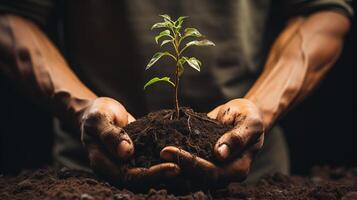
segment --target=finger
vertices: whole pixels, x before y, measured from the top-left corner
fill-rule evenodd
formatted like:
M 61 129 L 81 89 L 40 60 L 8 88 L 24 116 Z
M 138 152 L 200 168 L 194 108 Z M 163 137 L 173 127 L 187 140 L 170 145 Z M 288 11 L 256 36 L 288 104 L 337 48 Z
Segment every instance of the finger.
M 246 131 L 246 127 L 244 126 L 240 126 L 234 128 L 230 131 L 221 136 L 216 143 L 214 148 L 214 152 L 218 160 L 223 161 L 234 155 L 236 155 L 243 151 L 243 150 L 247 145 L 250 140 L 251 136 L 251 132 L 250 131 Z
M 129 169 L 127 165 L 119 165 L 113 162 L 105 153 L 104 149 L 97 144 L 87 144 L 88 153 L 91 167 L 95 173 L 109 180 L 110 182 L 118 184 L 137 183 L 143 183 L 147 184 L 158 181 L 165 178 L 170 178 L 176 176 L 181 172 L 179 166 L 173 163 L 164 163 L 153 166 L 149 168 L 133 168 Z
M 111 127 L 101 133 L 100 136 L 101 141 L 103 142 L 111 153 L 119 158 L 124 160 L 129 158 L 129 157 L 133 155 L 134 151 L 134 149 L 133 144 L 130 138 L 125 131 L 121 128 L 113 126 L 111 126 Z
M 118 180 L 123 180 L 123 174 L 125 174 L 125 167 L 121 168 L 117 167 L 117 166 L 105 153 L 105 151 L 100 145 L 93 143 L 89 144 L 85 144 L 88 150 L 88 155 L 91 169 L 97 174 L 105 178 L 109 181 L 111 182 L 115 182 Z
M 128 114 L 128 124 L 133 122 L 137 120 L 129 113 Z
M 216 119 L 217 117 L 217 115 L 222 106 L 223 105 L 217 107 L 207 114 L 207 116 L 213 119 Z
M 256 143 L 261 136 L 263 135 L 264 131 L 262 123 L 260 118 L 254 117 L 246 117 L 241 121 L 230 131 L 221 136 L 216 143 L 214 149 L 215 154 L 217 159 L 223 161 L 230 157 L 233 157 L 243 152 L 245 148 Z
M 251 166 L 253 158 L 251 154 L 247 153 L 242 156 L 231 163 L 226 165 L 219 170 L 219 175 L 218 173 L 219 178 L 223 181 L 244 181 L 247 177 L 250 171 Z
M 149 167 L 151 168 L 134 168 L 128 169 L 127 173 L 127 177 L 126 180 L 131 183 L 144 183 L 148 184 L 159 181 L 166 178 L 171 178 L 176 176 L 180 173 L 181 169 L 180 168 L 177 164 L 173 163 L 163 163 L 161 164 L 156 165 Z
M 86 116 L 82 129 L 84 134 L 89 134 L 93 136 L 98 137 L 103 143 L 111 154 L 121 159 L 126 159 L 134 154 L 134 149 L 133 144 L 130 138 L 123 129 L 112 124 L 108 116 L 104 113 L 98 112 L 94 112 L 96 113 L 91 113 Z
M 160 153 L 161 158 L 167 161 L 171 161 L 178 164 L 180 166 L 184 168 L 188 168 L 194 170 L 199 169 L 199 171 L 203 171 L 207 173 L 214 172 L 216 168 L 215 165 L 208 161 L 199 157 L 195 156 L 190 153 L 186 151 L 173 146 L 166 146 Z
M 104 113 L 108 117 L 109 121 L 115 123 L 113 124 L 119 127 L 123 127 L 127 125 L 129 117 L 128 118 L 128 113 L 122 104 L 110 98 L 104 97 L 102 97 L 97 99 L 94 103 L 93 108 L 89 111 L 92 113 Z

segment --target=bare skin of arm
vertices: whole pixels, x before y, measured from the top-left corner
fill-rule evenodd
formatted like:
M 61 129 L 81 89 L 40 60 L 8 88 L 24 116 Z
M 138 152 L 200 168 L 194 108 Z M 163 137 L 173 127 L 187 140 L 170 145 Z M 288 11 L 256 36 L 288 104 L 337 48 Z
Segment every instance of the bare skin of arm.
M 134 152 L 133 142 L 121 127 L 135 120 L 126 110 L 123 105 L 111 98 L 105 97 L 98 97 L 80 81 L 70 68 L 58 50 L 36 24 L 24 18 L 11 15 L 0 15 L 0 72 L 3 73 L 27 93 L 37 102 L 52 110 L 54 114 L 58 117 L 66 124 L 72 126 L 81 133 L 82 141 L 88 151 L 91 166 L 94 171 L 109 178 L 114 182 L 119 183 L 124 183 L 129 180 L 132 181 L 153 181 L 165 176 L 172 176 L 178 174 L 180 169 L 175 163 L 165 163 L 147 168 L 137 168 L 127 169 L 120 164 L 125 162 Z
M 297 17 L 291 20 L 276 40 L 271 49 L 263 72 L 244 98 L 232 100 L 225 104 L 219 106 L 209 113 L 209 116 L 227 124 L 232 124 L 236 127 L 222 136 L 216 143 L 214 150 L 217 157 L 222 163 L 216 165 L 208 161 L 195 157 L 188 153 L 173 147 L 166 147 L 162 152 L 162 156 L 167 160 L 176 162 L 180 161 L 183 169 L 187 168 L 193 171 L 204 173 L 214 181 L 243 180 L 247 177 L 254 157 L 264 144 L 264 135 L 282 115 L 312 92 L 335 63 L 341 52 L 345 35 L 349 29 L 350 23 L 347 17 L 339 13 L 331 11 L 322 11 L 306 16 Z

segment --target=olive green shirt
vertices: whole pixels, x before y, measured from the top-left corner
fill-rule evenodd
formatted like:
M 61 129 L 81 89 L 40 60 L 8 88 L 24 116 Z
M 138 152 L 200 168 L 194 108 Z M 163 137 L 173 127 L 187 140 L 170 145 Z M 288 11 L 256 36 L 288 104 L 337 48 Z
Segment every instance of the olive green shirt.
M 154 86 L 144 92 L 143 86 L 147 80 L 154 76 L 173 76 L 175 64 L 168 59 L 161 59 L 150 71 L 144 72 L 144 68 L 154 53 L 161 50 L 153 38 L 159 32 L 150 30 L 152 24 L 161 20 L 158 14 L 168 14 L 175 18 L 182 15 L 189 16 L 184 26 L 198 28 L 204 35 L 215 43 L 217 47 L 193 47 L 186 55 L 198 57 L 203 63 L 201 73 L 187 67 L 181 82 L 180 98 L 183 106 L 189 106 L 199 111 L 208 111 L 219 104 L 234 98 L 243 97 L 262 69 L 269 46 L 278 33 L 285 21 L 293 15 L 305 14 L 323 9 L 332 9 L 350 16 L 354 13 L 346 0 L 284 0 L 280 1 L 264 0 L 226 0 L 222 1 L 204 0 L 124 0 L 118 1 L 110 0 L 98 1 L 94 0 L 80 1 L 22 0 L 1 0 L 0 5 L 0 11 L 16 13 L 27 17 L 45 26 L 51 23 L 57 23 L 57 40 L 62 51 L 73 69 L 81 79 L 100 96 L 108 96 L 116 98 L 126 106 L 128 110 L 136 116 L 141 116 L 150 111 L 165 108 L 173 107 L 173 89 L 168 85 Z

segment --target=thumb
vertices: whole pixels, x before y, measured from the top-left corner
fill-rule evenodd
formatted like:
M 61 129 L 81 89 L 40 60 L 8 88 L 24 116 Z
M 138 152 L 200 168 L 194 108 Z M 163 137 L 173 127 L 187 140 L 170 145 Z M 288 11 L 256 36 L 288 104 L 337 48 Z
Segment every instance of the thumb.
M 100 141 L 112 155 L 121 159 L 126 159 L 130 157 L 134 152 L 134 147 L 133 143 L 127 133 L 121 128 L 127 125 L 129 120 L 133 121 L 134 118 L 128 116 L 130 115 L 120 103 L 110 98 L 103 97 L 97 99 L 93 104 L 86 114 L 82 127 L 84 134 L 89 134 L 98 138 Z
M 94 137 L 100 140 L 92 140 L 88 141 L 84 140 L 83 142 L 88 145 L 88 143 L 98 143 L 98 142 L 102 143 L 105 147 L 112 155 L 121 159 L 127 159 L 133 154 L 134 150 L 133 144 L 130 138 L 127 134 L 121 127 L 114 125 L 112 121 L 108 120 L 108 116 L 102 113 L 96 112 L 97 113 L 92 113 L 87 116 L 83 123 L 82 128 L 83 139 L 92 137 L 86 137 L 87 134 Z
M 218 160 L 223 161 L 230 157 L 234 156 L 235 155 L 241 153 L 246 146 L 250 138 L 249 133 L 241 129 L 245 126 L 239 126 L 241 127 L 236 127 L 231 130 L 220 137 L 215 145 L 214 152 Z

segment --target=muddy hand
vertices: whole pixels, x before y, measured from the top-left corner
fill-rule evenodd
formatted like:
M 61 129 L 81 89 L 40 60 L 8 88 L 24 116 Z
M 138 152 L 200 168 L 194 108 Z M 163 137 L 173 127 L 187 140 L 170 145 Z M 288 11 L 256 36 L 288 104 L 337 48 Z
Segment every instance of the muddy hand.
M 194 156 L 190 153 L 176 147 L 170 146 L 163 149 L 161 153 L 161 157 L 166 160 L 178 163 L 183 170 L 202 177 L 206 179 L 219 182 L 236 181 L 243 181 L 247 176 L 250 170 L 251 165 L 255 155 L 259 151 L 263 145 L 264 139 L 264 129 L 260 113 L 256 106 L 250 101 L 246 99 L 235 99 L 223 105 L 219 106 L 209 113 L 208 116 L 225 124 L 230 124 L 234 125 L 234 128 L 220 137 L 214 147 L 214 153 L 219 163 L 215 164 L 199 157 Z
M 130 138 L 122 128 L 129 123 L 135 121 L 134 117 L 128 113 L 124 107 L 118 102 L 113 99 L 102 97 L 94 100 L 88 108 L 84 111 L 81 122 L 81 139 L 88 152 L 91 168 L 98 174 L 106 178 L 113 183 L 122 184 L 129 182 L 147 182 L 154 181 L 167 176 L 173 176 L 179 173 L 179 168 L 176 164 L 170 163 L 165 163 L 147 168 L 127 168 L 127 161 L 134 153 L 134 145 Z

